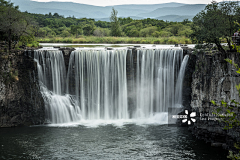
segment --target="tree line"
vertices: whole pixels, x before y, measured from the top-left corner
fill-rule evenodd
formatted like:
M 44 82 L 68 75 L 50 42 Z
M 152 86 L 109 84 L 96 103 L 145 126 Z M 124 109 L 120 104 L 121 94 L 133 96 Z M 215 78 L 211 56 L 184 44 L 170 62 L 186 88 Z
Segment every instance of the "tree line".
M 109 18 L 110 22 L 96 20 L 89 18 L 64 17 L 57 13 L 41 14 L 36 14 L 25 12 L 20 12 L 17 6 L 5 0 L 0 0 L 0 40 L 5 41 L 8 45 L 9 51 L 17 42 L 21 42 L 21 44 L 34 43 L 34 37 L 46 38 L 61 37 L 73 37 L 90 36 L 107 37 L 111 36 L 120 37 L 165 37 L 178 36 L 190 38 L 196 43 L 215 43 L 217 47 L 220 51 L 225 52 L 221 44 L 224 39 L 228 43 L 230 50 L 232 50 L 231 37 L 238 28 L 238 22 L 240 15 L 240 11 L 238 2 L 223 2 L 219 3 L 213 2 L 207 5 L 206 8 L 195 16 L 192 21 L 186 19 L 181 22 L 172 22 L 149 18 L 138 20 L 133 19 L 129 17 L 127 18 L 117 17 L 118 12 L 113 8 Z
M 117 18 L 117 10 L 113 9 L 110 18 L 110 22 L 102 21 L 95 21 L 94 19 L 86 18 L 64 17 L 56 13 L 53 14 L 51 13 L 43 15 L 44 14 L 35 14 L 27 13 L 34 18 L 39 25 L 38 31 L 36 35 L 38 37 L 53 37 L 57 36 L 62 37 L 76 36 L 77 37 L 81 35 L 90 36 L 109 36 L 126 37 L 124 36 L 133 37 L 155 37 L 184 36 L 188 37 L 191 33 L 191 21 L 185 20 L 182 22 L 171 22 L 149 18 L 141 20 L 135 20 L 129 17 L 127 18 Z

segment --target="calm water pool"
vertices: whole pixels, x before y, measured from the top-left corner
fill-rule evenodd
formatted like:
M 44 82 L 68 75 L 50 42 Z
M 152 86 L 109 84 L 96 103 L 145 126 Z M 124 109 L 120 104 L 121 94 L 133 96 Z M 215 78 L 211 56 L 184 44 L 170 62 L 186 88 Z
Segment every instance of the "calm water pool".
M 228 152 L 218 148 L 213 148 L 201 141 L 193 138 L 186 128 L 169 127 L 166 125 L 147 125 L 141 126 L 133 124 L 128 124 L 121 126 L 115 126 L 110 124 L 96 127 L 88 127 L 80 125 L 73 127 L 54 127 L 44 126 L 15 128 L 4 128 L 0 129 L 0 159 L 153 159 L 176 160 L 225 160 Z

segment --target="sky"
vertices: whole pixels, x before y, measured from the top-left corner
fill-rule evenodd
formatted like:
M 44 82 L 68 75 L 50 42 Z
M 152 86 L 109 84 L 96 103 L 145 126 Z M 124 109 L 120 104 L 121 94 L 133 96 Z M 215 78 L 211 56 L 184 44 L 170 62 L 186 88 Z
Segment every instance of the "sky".
M 53 1 L 64 2 L 73 2 L 77 3 L 88 4 L 98 6 L 108 6 L 112 5 L 129 4 L 157 4 L 164 3 L 175 2 L 179 3 L 196 4 L 207 4 L 211 3 L 212 0 L 174 0 L 176 1 L 170 0 L 34 0 L 32 1 L 47 2 Z M 214 0 L 218 2 L 224 1 L 222 0 Z

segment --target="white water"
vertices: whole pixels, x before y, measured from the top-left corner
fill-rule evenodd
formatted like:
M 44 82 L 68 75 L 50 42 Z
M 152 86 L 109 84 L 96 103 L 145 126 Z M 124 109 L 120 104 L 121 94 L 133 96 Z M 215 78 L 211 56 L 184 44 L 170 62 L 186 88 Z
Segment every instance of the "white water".
M 128 119 L 127 91 L 126 68 L 126 50 L 116 50 L 112 51 L 102 50 L 99 51 L 95 50 L 77 50 L 71 54 L 68 72 L 67 80 L 67 84 L 70 84 L 67 88 L 67 92 L 71 94 L 76 96 L 75 100 L 75 104 L 81 108 L 82 114 L 82 119 Z
M 175 106 L 178 107 L 182 107 L 182 92 L 183 82 L 185 71 L 189 57 L 189 55 L 186 55 L 183 60 L 180 70 L 179 75 L 177 81 L 175 92 Z
M 182 64 L 183 55 L 182 50 L 166 49 L 143 49 L 137 51 L 137 63 L 134 71 L 133 56 L 132 52 L 129 52 L 130 56 L 130 73 L 136 75 L 131 81 L 127 81 L 126 65 L 127 57 L 127 49 L 115 50 L 90 50 L 84 49 L 72 52 L 70 57 L 68 70 L 66 71 L 63 56 L 61 51 L 47 51 L 39 50 L 35 51 L 34 57 L 38 64 L 38 75 L 42 94 L 44 98 L 46 107 L 46 111 L 49 122 L 54 124 L 75 122 L 85 124 L 90 124 L 114 123 L 118 124 L 127 123 L 138 123 L 142 124 L 153 123 L 157 123 L 166 124 L 168 107 L 173 107 L 177 104 L 181 104 L 182 98 L 182 82 L 184 77 L 184 73 L 188 58 L 185 57 Z M 128 97 L 134 100 L 134 106 L 128 106 Z M 130 92 L 127 87 L 130 84 L 131 87 Z
M 169 107 L 174 107 L 175 103 L 175 99 L 174 95 L 175 91 L 175 78 L 178 74 L 180 64 L 179 64 L 182 60 L 183 55 L 182 50 L 172 50 L 168 49 L 158 50 L 145 50 L 139 50 L 137 53 L 137 74 L 136 81 L 137 87 L 136 96 L 137 96 L 136 100 L 136 104 L 137 110 L 134 118 L 142 117 L 146 117 L 146 118 L 155 113 L 163 112 L 167 112 Z
M 40 90 L 43 96 L 45 103 L 46 112 L 48 120 L 52 123 L 63 123 L 75 121 L 80 120 L 81 116 L 80 112 L 80 108 L 75 105 L 73 100 L 71 96 L 66 94 L 65 93 L 66 83 L 65 78 L 66 80 L 66 71 L 62 52 L 60 51 L 47 51 L 39 50 L 34 52 L 34 57 L 37 62 L 38 71 L 38 75 L 40 86 Z

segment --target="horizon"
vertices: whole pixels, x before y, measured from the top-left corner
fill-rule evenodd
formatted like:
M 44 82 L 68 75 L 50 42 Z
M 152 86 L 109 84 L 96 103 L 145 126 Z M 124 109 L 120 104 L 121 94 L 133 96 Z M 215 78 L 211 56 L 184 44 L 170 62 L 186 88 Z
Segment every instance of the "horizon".
M 144 0 L 123 0 L 119 1 L 115 0 L 105 0 L 104 2 L 97 0 L 88 0 L 88 3 L 85 2 L 87 1 L 81 0 L 31 0 L 29 1 L 42 2 L 69 2 L 83 4 L 96 6 L 105 7 L 109 6 L 126 5 L 150 5 L 157 4 L 172 3 L 176 3 L 191 4 L 208 4 L 212 2 L 212 0 L 199 0 L 195 1 L 185 0 L 178 0 L 174 1 L 168 0 L 164 0 L 160 3 L 159 2 L 159 0 L 148 0 L 146 4 L 146 1 Z M 221 2 L 224 0 L 217 0 L 217 2 Z

